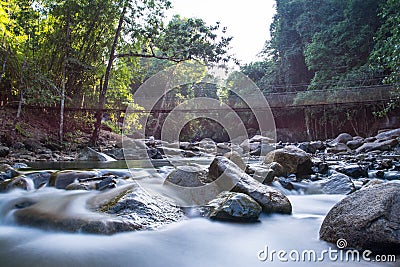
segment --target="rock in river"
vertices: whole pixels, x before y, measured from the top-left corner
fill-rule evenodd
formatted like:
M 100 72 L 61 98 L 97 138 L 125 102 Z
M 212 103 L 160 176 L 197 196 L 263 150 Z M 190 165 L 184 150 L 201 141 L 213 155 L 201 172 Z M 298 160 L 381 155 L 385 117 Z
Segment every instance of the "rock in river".
M 310 155 L 304 151 L 294 146 L 288 146 L 281 149 L 278 149 L 269 153 L 268 154 L 265 159 L 266 164 L 273 162 L 277 162 L 282 165 L 288 175 L 292 173 L 299 175 L 312 174 L 312 163 Z
M 213 200 L 208 203 L 204 208 L 206 211 L 204 215 L 212 219 L 233 221 L 248 222 L 256 221 L 258 218 L 262 210 L 261 206 L 254 200 L 246 194 L 231 192 L 222 192 Z
M 386 183 L 368 187 L 350 195 L 338 203 L 330 210 L 323 223 L 320 229 L 320 236 L 323 240 L 334 243 L 338 240 L 342 238 L 347 241 L 347 247 L 353 247 L 359 249 L 368 249 L 375 253 L 400 253 L 400 183 Z
M 338 144 L 345 144 L 349 141 L 353 140 L 353 138 L 350 134 L 346 133 L 340 133 L 335 139 L 328 143 L 330 144 L 327 145 L 334 146 Z
M 9 165 L 7 164 L 0 164 L 0 181 L 10 179 L 19 175 L 18 171 L 17 171 Z
M 165 184 L 169 184 L 170 183 L 184 187 L 197 187 L 205 185 L 207 181 L 206 182 L 207 176 L 207 171 L 196 166 L 179 166 L 178 168 L 173 171 L 169 174 L 164 182 Z
M 65 189 L 68 185 L 73 183 L 77 181 L 82 181 L 97 177 L 98 177 L 99 173 L 96 171 L 80 171 L 66 170 L 64 171 L 59 171 L 52 174 L 49 180 L 49 186 L 53 186 L 59 189 Z
M 79 155 L 77 160 L 82 161 L 115 161 L 115 159 L 103 153 L 98 152 L 93 149 L 89 147 L 87 147 L 81 151 Z
M 390 139 L 388 140 L 376 140 L 375 142 L 365 143 L 363 145 L 356 149 L 356 153 L 360 153 L 372 151 L 377 150 L 381 151 L 385 151 L 390 149 L 396 145 L 398 144 L 398 143 L 397 139 Z
M 110 234 L 126 231 L 156 229 L 167 224 L 181 220 L 185 218 L 181 209 L 168 200 L 160 196 L 150 195 L 135 183 L 97 194 L 90 192 L 85 192 L 57 191 L 52 194 L 48 193 L 45 199 L 36 198 L 31 200 L 27 198 L 15 200 L 15 209 L 14 215 L 15 221 L 19 224 L 48 229 L 75 232 L 82 232 L 98 234 Z
M 252 178 L 231 161 L 225 157 L 217 156 L 210 165 L 209 170 L 209 175 L 211 179 L 218 179 L 229 181 L 232 183 L 232 191 L 246 194 L 258 202 L 261 206 L 264 212 L 270 213 L 273 212 L 289 214 L 292 212 L 292 207 L 287 197 L 278 191 L 269 186 L 263 184 Z
M 337 173 L 335 172 L 325 180 L 319 181 L 312 183 L 310 187 L 306 189 L 306 193 L 311 194 L 311 193 L 316 194 L 314 193 L 322 194 L 320 193 L 327 194 L 349 194 L 355 191 L 355 186 L 351 179 L 346 175 L 341 173 Z

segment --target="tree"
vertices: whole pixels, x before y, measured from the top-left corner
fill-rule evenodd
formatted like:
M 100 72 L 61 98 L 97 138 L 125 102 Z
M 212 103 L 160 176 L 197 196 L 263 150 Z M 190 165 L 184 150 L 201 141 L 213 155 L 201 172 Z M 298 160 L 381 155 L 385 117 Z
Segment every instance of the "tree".
M 400 20 L 398 13 L 400 9 L 400 2 L 395 0 L 387 0 L 382 6 L 380 16 L 384 21 L 376 35 L 375 40 L 375 47 L 371 57 L 372 61 L 376 62 L 381 72 L 388 74 L 385 80 L 386 83 L 394 84 L 398 86 L 400 83 L 400 34 L 399 30 Z
M 100 90 L 98 111 L 96 112 L 94 129 L 91 140 L 92 144 L 96 144 L 98 140 L 99 136 L 104 106 L 105 105 L 111 71 L 115 60 L 128 57 L 141 58 L 153 58 L 178 62 L 195 59 L 211 63 L 213 62 L 226 61 L 230 58 L 227 54 L 227 47 L 231 39 L 223 37 L 220 40 L 215 32 L 219 29 L 219 24 L 212 26 L 207 26 L 202 19 L 183 19 L 176 15 L 165 28 L 163 25 L 163 15 L 162 11 L 170 7 L 170 2 L 165 0 L 147 1 L 141 1 L 139 5 L 126 0 L 123 0 L 122 6 L 109 55 L 103 83 Z

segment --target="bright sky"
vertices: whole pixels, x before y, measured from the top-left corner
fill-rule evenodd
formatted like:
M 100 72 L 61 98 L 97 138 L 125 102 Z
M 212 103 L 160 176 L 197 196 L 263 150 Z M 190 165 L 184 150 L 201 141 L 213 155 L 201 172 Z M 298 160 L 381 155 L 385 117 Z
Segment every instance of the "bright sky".
M 257 60 L 257 55 L 262 49 L 266 40 L 270 38 L 269 33 L 269 29 L 275 10 L 275 0 L 248 0 L 244 1 L 232 0 L 171 0 L 173 7 L 172 14 L 179 14 L 185 17 L 195 17 L 202 18 L 209 25 L 219 21 L 222 27 L 227 27 L 227 35 L 235 37 L 231 42 L 232 52 L 242 63 L 248 63 Z

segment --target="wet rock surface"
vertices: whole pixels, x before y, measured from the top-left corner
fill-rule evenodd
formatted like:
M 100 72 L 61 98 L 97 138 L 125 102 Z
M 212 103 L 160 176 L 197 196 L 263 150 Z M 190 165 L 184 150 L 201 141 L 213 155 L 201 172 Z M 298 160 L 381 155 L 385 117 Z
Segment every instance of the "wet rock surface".
M 99 234 L 112 234 L 120 232 L 139 230 L 153 230 L 173 222 L 183 220 L 185 217 L 181 209 L 171 202 L 171 201 L 160 196 L 152 196 L 147 193 L 136 184 L 131 184 L 117 189 L 94 195 L 82 192 L 78 192 L 74 195 L 66 194 L 61 197 L 57 197 L 57 203 L 50 204 L 41 200 L 24 200 L 14 204 L 17 208 L 14 214 L 16 222 L 23 225 L 33 226 L 45 229 L 66 231 L 71 232 L 81 232 Z M 80 198 L 86 205 L 79 207 L 86 212 L 80 211 L 74 204 Z
M 304 151 L 294 146 L 288 146 L 281 149 L 278 149 L 267 154 L 265 159 L 265 163 L 268 164 L 272 162 L 277 162 L 283 167 L 287 174 L 296 174 L 298 175 L 309 174 L 313 171 L 311 170 L 312 166 L 311 156 Z
M 212 219 L 219 220 L 233 221 L 242 222 L 252 222 L 257 221 L 260 214 L 261 214 L 262 210 L 261 206 L 254 200 L 246 194 L 231 192 L 222 192 L 213 200 L 203 207 L 203 216 L 208 217 Z
M 211 164 L 209 168 L 209 176 L 215 179 L 222 179 L 218 177 L 226 178 L 227 181 L 232 181 L 233 187 L 231 191 L 236 192 L 243 193 L 251 197 L 260 204 L 264 212 L 270 213 L 273 212 L 289 214 L 292 212 L 291 204 L 287 197 L 277 190 L 267 185 L 262 184 L 241 170 L 238 166 L 228 159 L 224 157 L 216 157 Z
M 338 240 L 342 238 L 346 240 L 349 247 L 353 247 L 359 249 L 368 249 L 375 253 L 400 253 L 400 183 L 386 183 L 377 185 L 371 186 L 363 190 L 353 193 L 338 203 L 330 210 L 323 223 L 320 230 L 320 236 L 323 240 L 334 243 Z

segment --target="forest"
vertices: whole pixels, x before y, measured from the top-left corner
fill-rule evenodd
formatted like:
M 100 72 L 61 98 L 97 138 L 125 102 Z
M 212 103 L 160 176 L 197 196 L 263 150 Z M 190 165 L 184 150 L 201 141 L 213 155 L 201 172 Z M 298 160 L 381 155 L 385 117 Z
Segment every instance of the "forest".
M 96 143 L 102 123 L 108 123 L 111 128 L 115 127 L 123 114 L 109 114 L 110 121 L 103 122 L 104 111 L 108 109 L 121 109 L 134 100 L 132 96 L 137 88 L 151 76 L 166 67 L 186 61 L 199 61 L 205 64 L 238 64 L 242 72 L 250 77 L 264 93 L 295 92 L 311 92 L 316 90 L 349 88 L 382 84 L 398 85 L 400 81 L 400 16 L 400 1 L 393 0 L 276 0 L 276 12 L 270 31 L 271 39 L 266 41 L 260 61 L 241 65 L 229 51 L 231 39 L 229 31 L 218 22 L 210 26 L 199 18 L 186 18 L 176 15 L 168 19 L 164 13 L 173 5 L 167 0 L 112 0 L 108 1 L 90 0 L 0 0 L 0 104 L 2 108 L 12 107 L 16 110 L 15 123 L 27 107 L 53 107 L 57 116 L 54 120 L 60 123 L 59 138 L 63 139 L 64 108 L 86 110 L 81 115 L 92 132 L 92 142 Z M 189 98 L 195 90 L 195 84 L 174 93 L 177 99 Z M 395 108 L 399 93 L 397 88 L 393 94 L 393 100 L 381 107 L 382 113 Z M 212 87 L 206 89 L 206 95 L 215 96 L 218 89 Z M 339 110 L 332 110 L 331 114 L 324 113 L 324 121 Z M 310 98 L 313 94 L 301 94 L 299 98 Z M 318 112 L 314 112 L 314 117 L 321 117 Z

